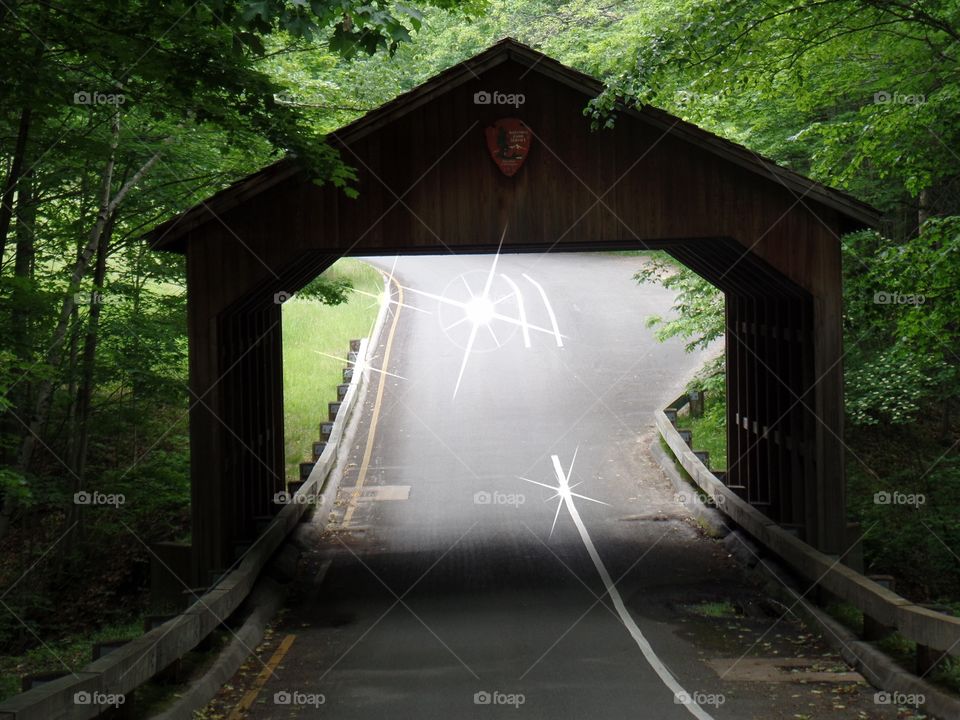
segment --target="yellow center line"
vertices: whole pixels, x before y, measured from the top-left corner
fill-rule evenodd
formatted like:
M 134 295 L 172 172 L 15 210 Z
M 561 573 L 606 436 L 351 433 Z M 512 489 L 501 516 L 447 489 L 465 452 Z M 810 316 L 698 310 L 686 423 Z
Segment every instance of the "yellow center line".
M 397 307 L 386 342 L 377 392 L 365 449 L 353 494 L 342 524 L 345 528 L 349 523 L 356 506 L 356 501 L 362 490 L 372 455 L 372 451 L 387 378 L 386 371 L 403 301 L 403 288 L 389 275 L 389 280 L 396 286 L 398 294 Z M 251 707 L 269 678 L 288 652 L 296 636 L 291 634 L 286 636 L 256 679 L 251 688 L 244 696 L 226 720 L 241 720 Z
M 357 501 L 362 491 L 372 455 L 373 448 L 387 377 L 387 370 L 393 342 L 403 302 L 403 288 L 390 275 L 389 280 L 396 286 L 398 295 L 394 317 L 386 342 L 381 367 L 380 377 L 367 440 L 356 484 L 342 522 L 341 527 L 347 529 L 355 510 Z M 368 348 L 368 352 L 372 353 L 372 349 Z
M 243 697 L 240 702 L 231 712 L 226 720 L 240 720 L 249 711 L 263 687 L 282 661 L 296 638 L 294 634 L 286 635 L 254 682 L 251 688 Z

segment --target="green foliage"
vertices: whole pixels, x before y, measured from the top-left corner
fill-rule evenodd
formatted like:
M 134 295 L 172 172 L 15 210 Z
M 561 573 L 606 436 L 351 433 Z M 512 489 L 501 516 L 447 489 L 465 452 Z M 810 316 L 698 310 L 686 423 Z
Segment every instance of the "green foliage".
M 326 305 L 338 305 L 347 301 L 353 288 L 352 281 L 346 277 L 330 277 L 326 274 L 321 274 L 302 289 L 296 295 L 301 299 L 315 300 Z
M 703 392 L 712 397 L 725 398 L 726 385 L 725 380 L 725 355 L 720 355 L 707 360 L 688 385 L 688 390 L 695 390 Z
M 283 304 L 284 370 L 284 416 L 287 480 L 299 478 L 299 462 L 310 460 L 313 441 L 319 440 L 318 425 L 326 419 L 327 403 L 337 400 L 336 389 L 341 382 L 350 340 L 369 336 L 379 309 L 379 298 L 383 292 L 383 279 L 379 271 L 360 261 L 352 259 L 340 259 L 312 283 L 335 288 L 342 292 L 343 302 L 326 302 L 324 298 L 308 299 L 301 290 L 293 300 Z
M 931 393 L 934 383 L 923 371 L 919 359 L 900 346 L 881 350 L 871 360 L 863 360 L 858 352 L 858 362 L 852 364 L 845 374 L 846 394 L 846 408 L 849 419 L 856 425 L 867 425 L 885 423 L 894 425 L 912 422 L 923 408 L 923 400 Z
M 699 418 L 688 417 L 684 419 L 683 425 L 691 430 L 693 435 L 693 447 L 697 450 L 703 450 L 709 453 L 710 465 L 711 469 L 722 470 L 727 467 L 726 408 L 725 397 L 721 394 L 708 392 L 705 396 L 705 406 L 703 415 Z
M 871 571 L 894 573 L 909 596 L 927 599 L 958 596 L 956 559 L 948 549 L 960 544 L 955 521 L 958 487 L 955 420 L 960 370 L 958 229 L 960 225 L 960 158 L 954 149 L 960 145 L 960 30 L 960 4 L 956 0 L 904 3 L 894 0 L 833 0 L 826 2 L 723 0 L 686 0 L 649 6 L 654 19 L 617 36 L 626 50 L 608 68 L 608 88 L 587 110 L 596 127 L 613 124 L 620 104 L 657 105 L 826 184 L 847 190 L 885 212 L 884 233 L 860 232 L 842 238 L 845 292 L 844 333 L 850 516 L 871 530 L 864 543 Z M 674 277 L 679 317 L 656 321 L 659 337 L 685 336 L 693 348 L 699 339 L 710 337 L 710 301 L 696 291 L 696 280 Z M 925 493 L 928 502 L 922 510 L 874 504 L 873 494 L 892 489 Z M 696 444 L 711 437 L 711 408 L 694 433 Z
M 53 4 L 0 2 L 0 150 L 4 183 L 17 162 L 19 129 L 28 127 L 11 221 L 0 262 L 0 394 L 0 494 L 13 502 L 13 531 L 4 538 L 0 581 L 14 580 L 77 520 L 65 557 L 29 575 L 5 601 L 42 630 L 55 634 L 140 604 L 148 559 L 141 543 L 187 534 L 185 271 L 181 258 L 149 252 L 138 239 L 145 230 L 278 157 L 293 153 L 320 182 L 357 194 L 354 169 L 323 141 L 327 133 L 510 34 L 610 84 L 586 111 L 598 125 L 613 124 L 619 103 L 654 103 L 801 172 L 874 203 L 888 214 L 884 235 L 861 233 L 844 238 L 846 294 L 845 331 L 848 410 L 853 425 L 868 433 L 900 432 L 956 405 L 960 352 L 956 307 L 960 307 L 960 209 L 958 39 L 960 4 L 953 0 L 833 0 L 826 2 L 723 0 L 652 0 L 599 4 L 583 0 L 430 0 L 418 4 L 336 0 L 63 0 Z M 678 298 L 669 315 L 650 319 L 660 338 L 683 337 L 689 350 L 705 347 L 723 333 L 723 297 L 704 280 L 659 258 L 644 266 L 637 281 L 664 283 Z M 359 294 L 369 279 L 332 274 L 311 283 L 285 311 L 304 367 L 313 367 L 318 314 L 341 310 L 366 324 L 370 307 Z M 949 561 L 912 529 L 897 537 L 903 548 L 868 547 L 877 567 L 949 573 Z M 93 261 L 74 285 L 69 280 L 98 215 L 104 179 L 111 198 L 136 179 L 110 216 L 102 280 L 94 283 Z M 321 397 L 337 383 L 317 370 L 318 387 L 287 392 L 301 403 L 291 457 L 309 450 Z M 714 399 L 696 433 L 722 442 L 722 360 L 694 382 Z M 42 448 L 25 470 L 16 456 L 43 385 L 53 386 L 49 415 L 41 428 Z M 119 512 L 76 511 L 69 499 L 81 487 L 125 494 L 130 500 Z M 955 452 L 924 481 L 943 494 L 943 524 L 953 498 Z M 69 313 L 60 353 L 51 359 L 59 314 L 76 291 L 82 300 Z M 925 476 L 925 468 L 904 469 L 904 460 L 888 459 L 898 483 Z M 0 628 L 0 640 L 23 644 L 36 641 L 14 624 Z M 924 303 L 874 302 L 878 293 L 924 296 Z M 81 387 L 92 382 L 89 408 L 83 410 Z M 857 517 L 870 518 L 871 507 L 851 504 Z M 911 549 L 911 542 L 930 555 L 929 562 Z
M 892 440 L 875 429 L 857 443 L 856 454 L 848 463 L 848 502 L 851 515 L 857 519 L 866 534 L 863 541 L 870 572 L 895 574 L 901 591 L 908 596 L 936 601 L 960 597 L 960 578 L 956 556 L 949 550 L 960 544 L 960 529 L 955 520 L 960 501 L 960 458 L 943 455 L 943 448 L 920 432 L 907 433 L 902 438 Z M 924 503 L 918 506 L 903 504 L 877 504 L 874 499 L 878 492 L 896 492 L 906 495 L 923 495 Z M 899 460 L 900 466 L 890 464 Z
M 855 424 L 901 424 L 913 421 L 924 404 L 934 399 L 949 403 L 958 397 L 960 333 L 956 311 L 960 297 L 960 217 L 953 216 L 928 220 L 919 236 L 898 244 L 873 232 L 856 233 L 844 238 L 845 268 L 845 292 L 846 376 L 848 412 Z
M 725 601 L 708 601 L 693 605 L 684 606 L 686 610 L 700 616 L 711 618 L 734 618 L 742 614 L 732 602 L 723 600 Z
M 675 292 L 671 317 L 651 316 L 647 321 L 648 326 L 656 328 L 656 336 L 661 342 L 674 337 L 681 337 L 687 341 L 686 348 L 688 352 L 705 348 L 716 339 L 723 336 L 725 323 L 723 294 L 714 286 L 689 269 L 660 257 L 654 257 L 633 277 L 640 283 L 657 283 Z
M 511 36 L 579 69 L 600 77 L 607 77 L 627 62 L 636 37 L 647 24 L 655 21 L 666 2 L 629 2 L 601 5 L 584 0 L 557 2 L 550 0 L 491 0 L 483 5 L 483 12 L 465 22 L 462 14 L 447 8 L 429 7 L 423 9 L 423 29 L 408 43 L 402 43 L 392 57 L 384 53 L 356 56 L 344 64 L 333 56 L 320 53 L 309 56 L 282 54 L 268 60 L 275 75 L 282 79 L 287 88 L 281 96 L 314 120 L 320 131 L 329 131 L 386 102 L 445 69 L 480 52 L 496 41 Z M 456 10 L 477 11 L 477 6 L 460 4 Z
M 284 100 L 301 76 L 286 77 L 282 68 L 295 68 L 317 86 L 364 59 L 387 62 L 423 28 L 423 3 L 402 4 L 348 0 L 170 0 L 66 0 L 50 5 L 26 2 L 0 3 L 0 188 L 15 181 L 17 191 L 3 202 L 11 212 L 9 227 L 0 226 L 0 422 L 0 582 L 5 588 L 26 573 L 4 601 L 43 638 L 135 613 L 144 605 L 150 542 L 184 537 L 189 531 L 189 467 L 185 269 L 182 257 L 152 252 L 139 238 L 154 225 L 277 158 L 293 154 L 318 183 L 330 183 L 355 196 L 354 171 L 324 140 L 324 134 L 341 123 L 343 112 Z M 352 288 L 348 278 L 320 278 L 300 294 L 327 304 L 345 303 Z M 0 644 L 14 649 L 38 640 L 8 613 L 0 623 Z M 125 496 L 120 508 L 77 507 L 72 498 L 81 489 Z M 462 11 L 479 12 L 482 1 L 426 0 L 435 12 L 463 21 Z M 359 90 L 347 82 L 341 91 L 345 105 L 358 105 Z M 97 235 L 101 212 L 107 222 L 87 261 L 83 250 Z M 21 450 L 36 436 L 35 449 L 25 462 Z M 35 434 L 27 429 L 39 417 Z M 43 555 L 57 542 L 58 552 Z
M 9 468 L 0 468 L 0 493 L 4 497 L 13 497 L 17 498 L 18 503 L 24 506 L 28 506 L 32 504 L 33 496 L 33 491 L 27 478 L 14 470 Z
M 633 52 L 623 54 L 625 62 L 611 75 L 609 89 L 592 105 L 592 114 L 598 125 L 608 121 L 619 97 L 630 103 L 658 105 L 832 185 L 847 188 L 888 210 L 956 176 L 956 162 L 948 157 L 960 138 L 957 52 L 959 5 L 955 0 L 943 0 L 912 9 L 897 0 L 837 0 L 815 3 L 781 0 L 761 4 L 746 0 L 688 0 L 660 7 L 656 22 L 647 23 L 638 34 L 623 38 Z
M 50 672 L 63 670 L 63 664 L 73 668 L 81 667 L 89 661 L 92 645 L 97 642 L 113 641 L 123 638 L 134 638 L 142 632 L 142 620 L 138 619 L 107 625 L 95 631 L 72 634 L 17 655 L 0 656 L 0 701 L 20 692 L 20 677 L 29 673 Z

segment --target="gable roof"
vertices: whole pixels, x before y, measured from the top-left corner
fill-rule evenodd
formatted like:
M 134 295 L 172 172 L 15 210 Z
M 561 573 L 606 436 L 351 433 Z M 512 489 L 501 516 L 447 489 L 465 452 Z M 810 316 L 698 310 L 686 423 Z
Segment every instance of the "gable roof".
M 590 99 L 599 95 L 605 87 L 601 81 L 567 66 L 508 36 L 477 55 L 451 67 L 329 135 L 327 140 L 334 146 L 347 145 L 425 104 L 439 95 L 474 79 L 481 73 L 505 62 L 512 61 L 581 92 Z M 807 198 L 835 210 L 855 227 L 876 227 L 881 216 L 878 210 L 848 194 L 812 180 L 748 149 L 652 106 L 630 107 L 620 102 L 617 112 L 636 118 L 734 164 L 761 175 L 768 181 L 780 184 L 800 198 Z M 295 158 L 287 157 L 239 180 L 189 209 L 157 226 L 144 237 L 155 249 L 183 251 L 183 235 L 301 171 Z

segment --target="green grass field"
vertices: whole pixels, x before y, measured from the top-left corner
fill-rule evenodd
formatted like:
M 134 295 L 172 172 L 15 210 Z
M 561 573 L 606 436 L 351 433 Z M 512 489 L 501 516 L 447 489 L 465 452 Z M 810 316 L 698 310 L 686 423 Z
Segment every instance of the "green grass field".
M 383 290 L 383 276 L 371 266 L 354 259 L 341 259 L 325 272 L 326 277 L 350 279 L 355 290 L 346 303 L 335 306 L 324 305 L 318 301 L 294 298 L 283 305 L 283 351 L 286 478 L 292 481 L 299 478 L 298 463 L 311 460 L 312 443 L 319 439 L 319 424 L 327 419 L 327 404 L 336 400 L 336 386 L 340 383 L 350 340 L 368 336 L 379 310 L 379 297 Z M 372 293 L 375 298 L 357 291 Z
M 711 469 L 718 470 L 724 470 L 727 466 L 726 427 L 726 406 L 722 398 L 717 398 L 708 393 L 706 398 L 704 415 L 700 418 L 684 417 L 680 425 L 691 430 L 693 434 L 693 447 L 697 450 L 704 450 L 709 452 Z

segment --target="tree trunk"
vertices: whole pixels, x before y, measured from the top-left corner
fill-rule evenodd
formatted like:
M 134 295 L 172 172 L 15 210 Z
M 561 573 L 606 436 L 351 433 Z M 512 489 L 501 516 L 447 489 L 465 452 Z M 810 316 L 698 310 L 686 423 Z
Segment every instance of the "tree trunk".
M 76 413 L 77 433 L 72 463 L 76 478 L 74 492 L 80 491 L 84 476 L 89 434 L 89 421 L 94 381 L 95 364 L 102 296 L 106 272 L 108 249 L 114 225 L 114 219 L 112 216 L 104 231 L 103 237 L 98 247 L 93 280 L 93 287 L 89 304 L 89 312 L 81 363 L 79 386 L 76 402 Z
M 30 338 L 30 314 L 31 303 L 20 302 L 26 287 L 33 278 L 35 262 L 35 236 L 34 225 L 36 217 L 36 207 L 33 197 L 32 175 L 28 174 L 21 179 L 17 210 L 16 250 L 15 251 L 14 276 L 19 282 L 14 286 L 11 304 L 16 309 L 11 315 L 11 327 L 12 331 L 11 344 L 20 362 L 29 360 L 32 344 Z
M 46 358 L 47 365 L 51 368 L 58 367 L 62 358 L 63 346 L 75 301 L 75 295 L 103 236 L 107 223 L 130 192 L 160 159 L 161 151 L 155 152 L 111 198 L 113 174 L 120 137 L 120 116 L 119 111 L 114 115 L 111 131 L 110 147 L 100 183 L 100 210 L 97 215 L 97 219 L 90 231 L 89 241 L 74 266 Z M 20 451 L 17 467 L 21 474 L 26 475 L 29 471 L 41 429 L 46 421 L 54 388 L 54 379 L 48 378 L 42 382 L 38 389 L 30 423 L 20 445 Z M 170 137 L 165 140 L 165 144 L 171 141 Z
M 111 189 L 120 129 L 119 114 L 114 116 L 109 154 L 101 179 L 100 206 L 96 222 L 90 232 L 89 241 L 75 264 L 45 361 L 50 368 L 58 367 L 62 358 L 63 343 L 68 329 L 75 302 L 75 295 L 101 240 L 105 228 L 110 218 L 131 189 L 137 185 L 159 159 L 160 152 L 155 153 L 111 198 Z M 34 405 L 34 410 L 27 433 L 23 437 L 19 454 L 18 469 L 23 475 L 29 471 L 40 432 L 46 420 L 54 387 L 54 379 L 47 379 L 40 385 Z
M 14 354 L 17 367 L 26 368 L 32 364 L 32 346 L 31 329 L 34 287 L 33 282 L 35 259 L 35 237 L 34 226 L 37 210 L 33 197 L 32 174 L 23 176 L 19 186 L 17 207 L 16 244 L 14 267 L 14 282 L 11 293 L 10 347 Z M 29 415 L 31 388 L 29 380 L 25 379 L 18 382 L 10 391 L 11 406 L 13 413 L 22 418 Z M 12 414 L 7 414 L 12 438 L 18 436 L 23 428 Z M 8 460 L 13 463 L 15 457 Z M 5 455 L 9 452 L 5 447 Z
M 946 395 L 943 401 L 942 406 L 940 438 L 940 443 L 952 445 L 952 412 L 953 398 L 948 395 Z
M 0 202 L 0 270 L 3 265 L 7 241 L 14 212 L 14 197 L 19 183 L 22 178 L 32 111 L 30 107 L 26 107 L 21 110 L 17 138 L 10 170 L 4 185 L 3 193 Z
M 925 188 L 920 191 L 918 201 L 918 233 L 922 232 L 923 226 L 929 218 L 930 212 L 929 204 L 930 200 L 929 195 L 929 190 Z
M 59 366 L 62 355 L 62 347 L 73 311 L 76 293 L 85 274 L 91 258 L 97 249 L 108 215 L 117 147 L 119 143 L 119 115 L 115 115 L 112 128 L 112 135 L 109 153 L 101 178 L 100 213 L 90 233 L 89 240 L 75 263 L 46 358 L 46 363 L 52 370 Z M 21 444 L 18 469 L 24 475 L 29 471 L 39 434 L 45 422 L 54 386 L 53 379 L 46 379 L 41 383 L 27 431 Z
M 77 370 L 79 354 L 79 331 L 80 319 L 78 303 L 75 301 L 69 325 L 76 330 L 69 333 L 68 353 L 66 363 L 67 393 L 67 403 L 64 414 L 63 422 L 58 432 L 50 433 L 48 427 L 44 427 L 41 436 L 64 438 L 62 453 L 68 458 L 72 457 L 74 447 L 76 408 L 76 400 L 78 384 L 77 379 Z M 74 486 L 71 481 L 70 487 Z
M 18 368 L 28 367 L 31 359 L 31 302 L 25 300 L 24 295 L 31 292 L 35 263 L 35 238 L 34 227 L 36 208 L 33 198 L 32 176 L 29 172 L 22 179 L 18 196 L 17 215 L 16 248 L 14 270 L 15 281 L 10 304 L 16 309 L 11 318 L 11 345 Z M 29 411 L 31 396 L 31 385 L 28 380 L 23 380 L 10 390 L 12 411 L 5 414 L 4 427 L 9 433 L 6 437 L 17 438 L 23 429 L 18 417 L 25 417 Z M 16 497 L 3 497 L 0 507 L 0 539 L 8 532 L 17 508 Z M 14 449 L 3 447 L 4 454 L 12 453 Z

